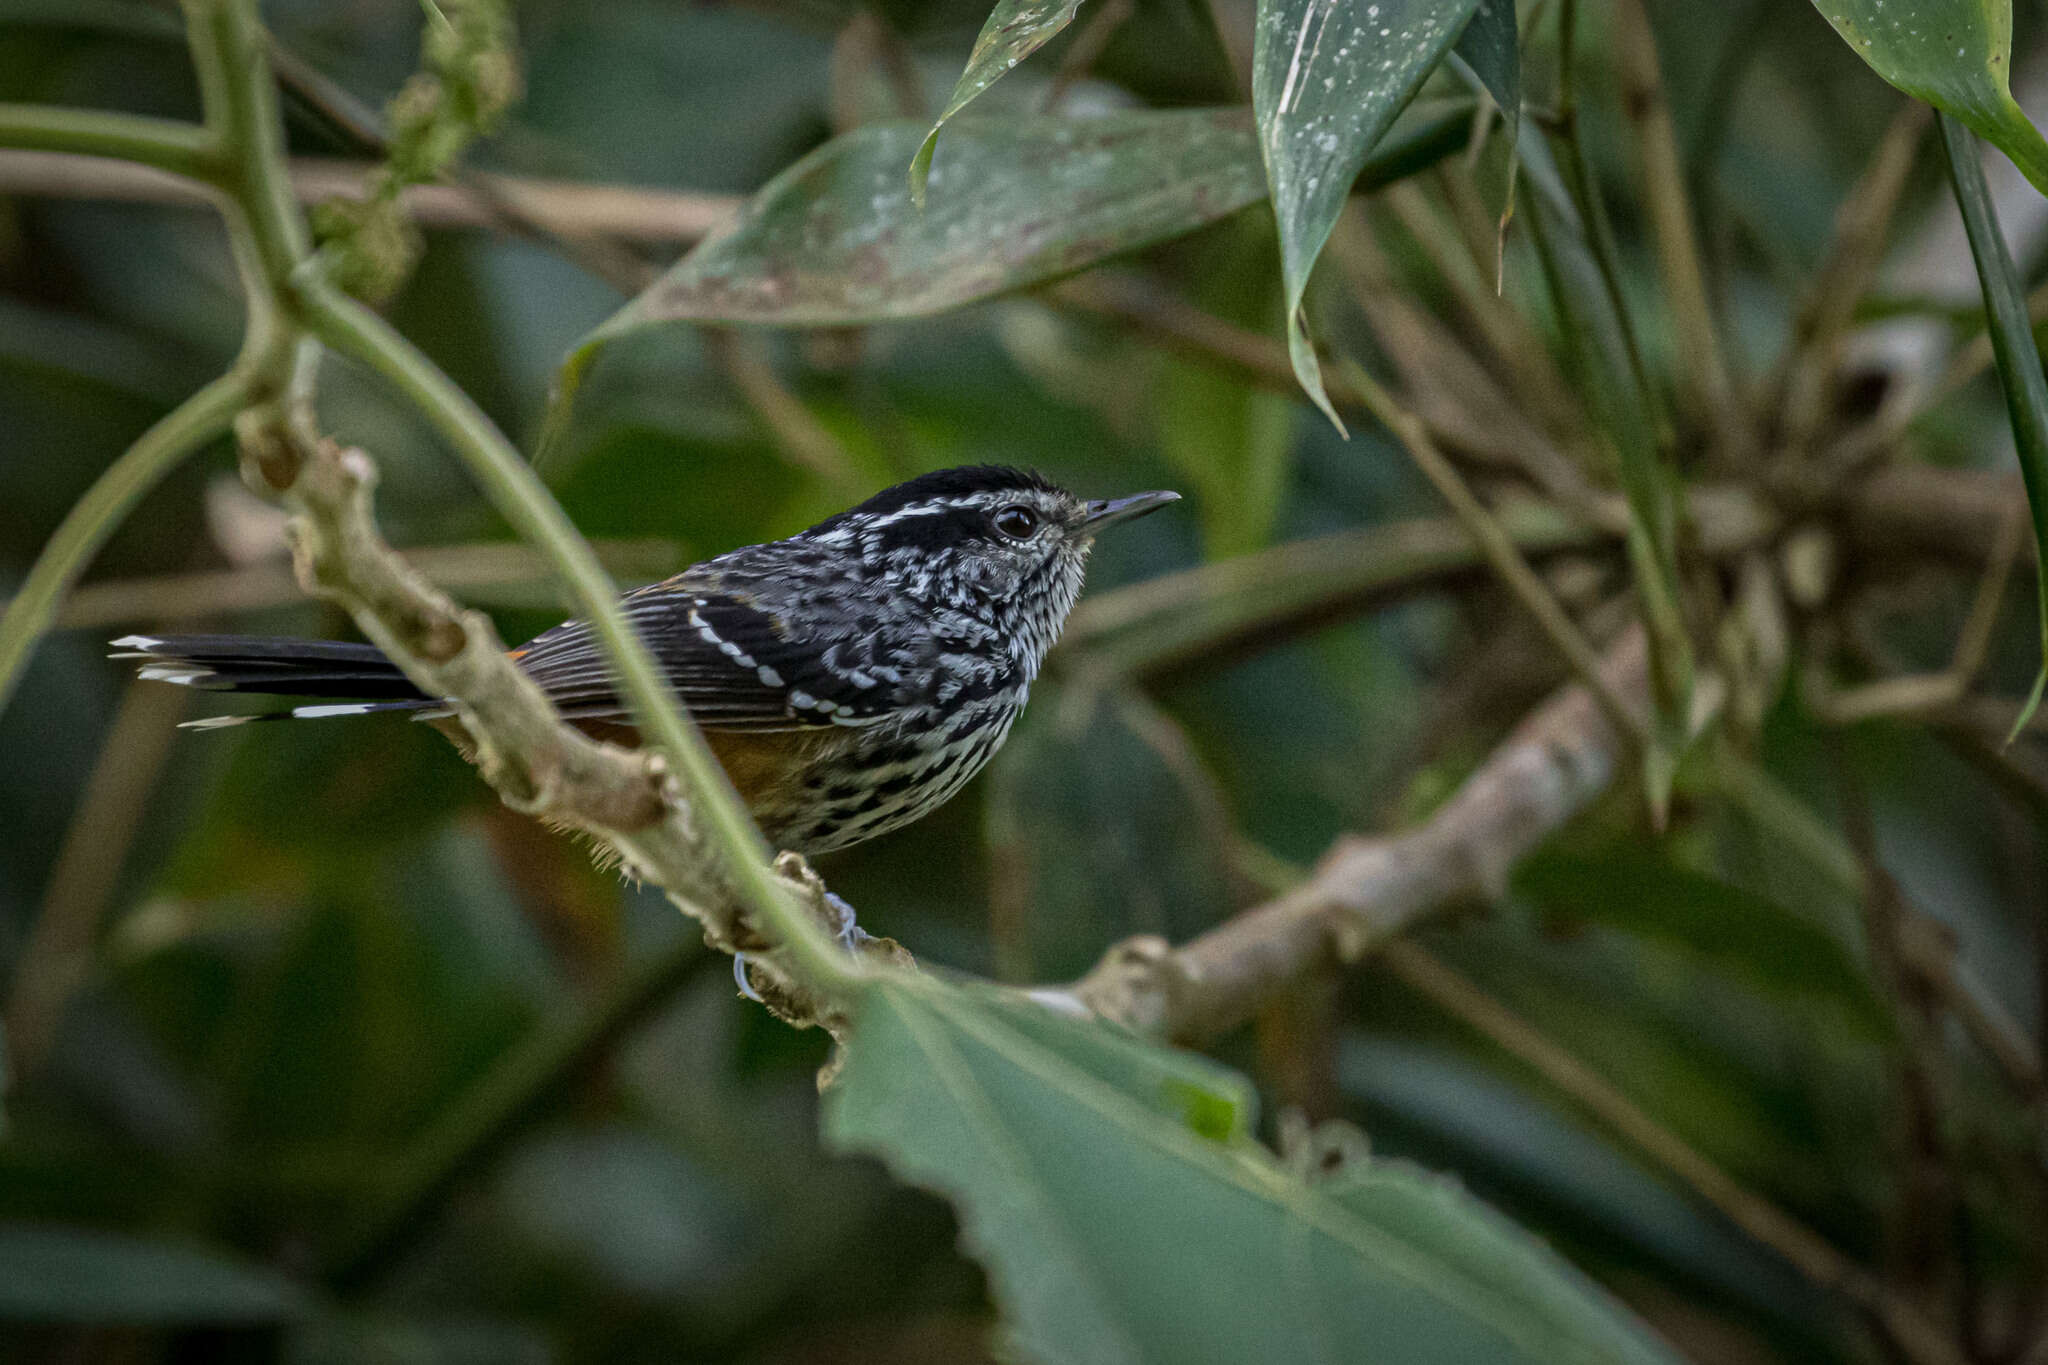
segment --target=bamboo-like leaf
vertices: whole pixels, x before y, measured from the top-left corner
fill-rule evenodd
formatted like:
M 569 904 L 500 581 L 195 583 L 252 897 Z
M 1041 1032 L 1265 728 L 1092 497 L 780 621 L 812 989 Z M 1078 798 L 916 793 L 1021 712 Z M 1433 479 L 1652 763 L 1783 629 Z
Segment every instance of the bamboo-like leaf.
M 1018 1357 L 1074 1365 L 1168 1360 L 1183 1365 L 1305 1360 L 1405 1363 L 1670 1362 L 1673 1356 L 1613 1302 L 1538 1242 L 1448 1181 L 1397 1163 L 1359 1162 L 1326 1182 L 1305 1183 L 1245 1136 L 1249 1105 L 1242 1082 L 1209 1063 L 989 991 L 898 977 L 872 987 L 862 1000 L 840 1080 L 827 1095 L 827 1133 L 836 1143 L 881 1155 L 903 1176 L 955 1199 L 969 1248 L 986 1263 Z
M 2048 195 L 2048 143 L 2010 96 L 2011 0 L 1890 0 L 1814 0 L 1817 9 L 1860 57 L 1891 85 L 1949 114 L 2002 150 L 2039 190 Z
M 920 208 L 925 207 L 930 167 L 939 133 L 949 120 L 995 82 L 1071 23 L 1082 0 L 999 0 L 984 24 L 948 102 L 915 151 L 909 170 L 912 200 Z
M 1280 232 L 1290 358 L 1299 383 L 1341 432 L 1343 426 L 1326 394 L 1301 307 L 1308 280 L 1361 167 L 1392 121 L 1459 37 L 1479 0 L 1260 0 L 1255 35 L 1253 94 L 1260 144 Z
M 2042 666 L 2007 742 L 2028 725 L 2048 684 L 2048 384 L 2030 326 L 2026 294 L 1997 223 L 1975 143 L 1957 119 L 1944 114 L 1937 117 L 1955 196 L 1966 228 L 1985 303 L 1994 354 L 2006 400 L 2035 533 L 2041 632 Z
M 701 245 L 593 335 L 607 335 L 666 319 L 808 326 L 870 323 L 925 315 L 1067 273 L 1107 256 L 1192 230 L 1256 201 L 1265 191 L 1244 109 L 1125 112 L 1094 119 L 968 117 L 954 122 L 932 171 L 933 185 L 944 189 L 921 214 L 913 207 L 900 170 L 925 129 L 905 120 L 871 124 L 831 141 L 780 174 L 752 199 L 734 229 Z
M 629 304 L 579 342 L 562 366 L 541 441 L 542 460 L 562 439 L 581 379 L 605 340 L 648 326 L 672 320 L 782 326 L 857 325 L 929 315 L 1070 273 L 1110 256 L 1200 228 L 1261 198 L 1267 192 L 1249 110 L 1133 111 L 1089 119 L 964 117 L 952 125 L 933 174 L 949 190 L 921 214 L 913 207 L 900 168 L 925 128 L 909 121 L 870 124 L 833 140 L 781 173 L 751 199 L 732 229 L 701 244 Z M 1360 184 L 1381 184 L 1423 170 L 1465 145 L 1472 107 L 1462 101 L 1414 114 L 1357 172 Z

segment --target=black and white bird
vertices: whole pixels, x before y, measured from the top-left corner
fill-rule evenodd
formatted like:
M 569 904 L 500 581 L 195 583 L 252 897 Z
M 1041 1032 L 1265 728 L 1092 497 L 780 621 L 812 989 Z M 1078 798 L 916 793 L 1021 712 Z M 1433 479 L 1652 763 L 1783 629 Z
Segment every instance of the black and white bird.
M 1178 499 L 1165 490 L 1105 501 L 1084 501 L 1031 471 L 978 465 L 935 472 L 901 483 L 788 539 L 740 548 L 626 595 L 621 603 L 773 845 L 811 855 L 846 847 L 913 822 L 954 795 L 1002 745 L 1082 588 L 1086 560 L 1097 533 Z M 201 730 L 275 719 L 314 719 L 397 711 L 430 720 L 451 715 L 443 700 L 425 695 L 372 644 L 243 636 L 130 636 L 112 642 L 119 658 L 140 659 L 139 677 L 203 689 L 331 699 L 263 715 L 218 716 L 186 723 Z M 567 719 L 594 733 L 631 742 L 631 721 L 589 624 L 571 619 L 509 653 Z

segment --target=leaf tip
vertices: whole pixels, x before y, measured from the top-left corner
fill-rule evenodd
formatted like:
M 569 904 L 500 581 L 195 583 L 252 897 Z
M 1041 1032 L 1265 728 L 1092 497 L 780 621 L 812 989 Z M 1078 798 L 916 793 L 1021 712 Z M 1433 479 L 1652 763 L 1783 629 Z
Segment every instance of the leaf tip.
M 940 125 L 935 123 L 913 157 L 908 172 L 910 197 L 914 208 L 921 213 L 926 205 L 928 183 Z
M 2048 658 L 2044 658 L 2041 670 L 2037 674 L 2031 689 L 2001 747 L 2008 749 L 2031 722 L 2039 708 L 2044 696 L 2044 688 L 2048 688 Z

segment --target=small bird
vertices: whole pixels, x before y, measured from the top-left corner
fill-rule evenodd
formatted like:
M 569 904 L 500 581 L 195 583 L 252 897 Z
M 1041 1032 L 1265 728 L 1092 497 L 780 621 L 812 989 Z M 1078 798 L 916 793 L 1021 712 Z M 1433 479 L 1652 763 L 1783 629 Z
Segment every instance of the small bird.
M 951 798 L 1002 745 L 1080 590 L 1095 535 L 1179 499 L 1169 490 L 1087 502 L 1029 470 L 975 465 L 933 472 L 901 483 L 788 539 L 737 549 L 624 596 L 621 604 L 772 844 L 805 855 L 833 851 L 903 827 Z M 352 700 L 186 722 L 190 728 L 219 728 L 253 721 L 404 712 L 428 721 L 453 715 L 443 699 L 424 695 L 375 645 L 268 637 L 131 635 L 112 642 L 117 658 L 140 659 L 139 677 L 211 690 Z M 589 623 L 571 619 L 509 652 L 567 719 L 594 734 L 632 742 L 632 722 Z

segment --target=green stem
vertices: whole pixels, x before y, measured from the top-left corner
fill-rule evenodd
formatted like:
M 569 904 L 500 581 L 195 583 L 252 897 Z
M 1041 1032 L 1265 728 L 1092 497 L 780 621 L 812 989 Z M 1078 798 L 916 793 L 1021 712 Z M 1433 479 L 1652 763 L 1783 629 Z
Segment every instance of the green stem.
M 88 155 L 137 163 L 210 184 L 220 183 L 226 163 L 215 137 L 208 129 L 188 123 L 107 112 L 0 102 L 0 147 Z
M 213 381 L 155 424 L 118 458 L 71 508 L 0 617 L 0 709 L 5 706 L 37 640 L 49 626 L 63 596 L 128 512 L 185 456 L 225 432 L 258 388 L 259 376 L 254 366 L 239 363 L 235 369 Z
M 2040 702 L 2048 679 L 2048 384 L 2030 326 L 2024 292 L 1996 219 L 1975 140 L 1962 124 L 1943 112 L 1936 116 L 1955 197 L 1967 232 L 1986 307 L 1989 333 L 2005 396 L 2035 532 L 2043 664 L 2007 742 L 2024 730 Z
M 590 622 L 604 647 L 643 735 L 683 776 L 695 810 L 703 816 L 743 896 L 790 953 L 808 983 L 824 988 L 845 988 L 860 972 L 854 960 L 837 951 L 769 869 L 767 846 L 705 742 L 675 700 L 653 658 L 618 606 L 618 591 L 589 546 L 536 475 L 473 400 L 382 319 L 320 278 L 301 279 L 294 290 L 303 324 L 324 343 L 365 363 L 397 388 L 449 441 L 493 504 L 521 536 L 545 553 L 570 589 L 579 612 Z
M 285 160 L 275 86 L 269 71 L 267 37 L 246 0 L 184 0 L 190 48 L 208 124 L 218 137 L 229 169 L 225 185 L 245 220 L 267 290 L 251 290 L 251 299 L 266 294 L 277 302 L 289 299 L 285 289 L 294 271 L 311 261 L 312 241 L 292 186 Z

